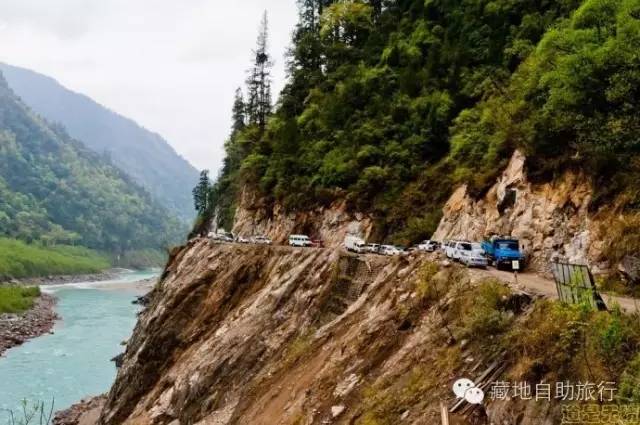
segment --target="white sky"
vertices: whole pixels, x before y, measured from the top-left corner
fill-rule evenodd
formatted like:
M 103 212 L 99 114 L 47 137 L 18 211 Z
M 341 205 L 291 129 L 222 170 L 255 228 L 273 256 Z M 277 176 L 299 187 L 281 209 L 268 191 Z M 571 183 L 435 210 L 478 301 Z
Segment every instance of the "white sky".
M 223 143 L 230 130 L 230 111 L 236 87 L 243 85 L 251 60 L 251 50 L 255 45 L 259 21 L 265 8 L 270 14 L 270 51 L 276 62 L 274 73 L 274 94 L 279 92 L 284 82 L 284 55 L 297 19 L 296 0 L 0 0 L 0 61 L 30 69 L 54 78 L 68 88 L 86 95 L 166 138 L 178 152 L 199 169 L 208 168 L 216 172 L 223 158 Z

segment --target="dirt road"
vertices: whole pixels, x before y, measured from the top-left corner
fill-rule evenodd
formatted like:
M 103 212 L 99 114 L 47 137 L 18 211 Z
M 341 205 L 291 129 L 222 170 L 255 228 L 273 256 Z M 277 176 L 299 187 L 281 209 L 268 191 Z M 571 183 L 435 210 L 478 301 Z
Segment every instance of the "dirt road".
M 477 280 L 489 277 L 493 277 L 505 282 L 509 283 L 516 288 L 526 292 L 554 299 L 558 298 L 555 282 L 533 273 L 519 273 L 517 279 L 518 282 L 516 286 L 515 278 L 513 273 L 490 268 L 485 270 L 479 269 L 471 269 L 472 279 Z M 624 297 L 601 294 L 607 306 L 610 308 L 616 303 L 627 313 L 640 312 L 640 300 Z

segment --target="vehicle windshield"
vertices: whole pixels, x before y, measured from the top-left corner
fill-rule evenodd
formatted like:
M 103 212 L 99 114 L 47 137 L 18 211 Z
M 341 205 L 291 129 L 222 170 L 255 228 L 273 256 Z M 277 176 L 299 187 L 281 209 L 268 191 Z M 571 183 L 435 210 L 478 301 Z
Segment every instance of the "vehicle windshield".
M 499 242 L 498 245 L 498 249 L 505 250 L 518 250 L 518 244 L 515 242 Z
M 460 248 L 464 250 L 469 251 L 472 249 L 472 245 L 469 243 L 462 243 L 461 245 L 460 243 Z

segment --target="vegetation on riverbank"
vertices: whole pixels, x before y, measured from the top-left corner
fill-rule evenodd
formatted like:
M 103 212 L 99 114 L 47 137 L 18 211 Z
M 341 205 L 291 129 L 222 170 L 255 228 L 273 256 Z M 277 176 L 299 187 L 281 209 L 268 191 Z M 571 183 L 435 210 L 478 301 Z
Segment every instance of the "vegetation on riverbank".
M 67 275 L 97 273 L 109 268 L 111 265 L 107 257 L 95 251 L 83 247 L 58 245 L 50 246 L 32 245 L 21 241 L 4 238 L 0 238 L 0 277 L 6 278 L 20 278 L 53 275 Z
M 40 294 L 40 289 L 36 287 L 6 286 L 0 286 L 0 314 L 7 313 L 20 313 L 30 309 L 33 305 L 35 300 Z
M 112 257 L 112 266 L 122 268 L 129 269 L 142 270 L 155 267 L 162 267 L 166 264 L 167 258 L 167 253 L 161 250 L 151 249 L 139 250 L 131 251 L 119 256 Z

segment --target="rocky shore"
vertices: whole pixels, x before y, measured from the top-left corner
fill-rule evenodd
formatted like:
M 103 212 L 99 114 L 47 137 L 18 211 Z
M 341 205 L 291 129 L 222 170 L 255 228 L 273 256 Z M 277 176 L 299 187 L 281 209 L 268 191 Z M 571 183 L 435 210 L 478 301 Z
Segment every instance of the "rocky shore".
M 110 269 L 99 273 L 74 275 L 61 275 L 59 276 L 53 275 L 38 277 L 34 277 L 18 279 L 11 279 L 9 283 L 22 285 L 39 286 L 53 285 L 73 283 L 104 281 L 115 279 L 118 275 L 126 270 L 123 269 Z
M 42 294 L 35 302 L 33 308 L 22 314 L 0 314 L 0 357 L 6 350 L 22 344 L 28 340 L 45 334 L 51 331 L 58 316 L 54 309 L 56 300 L 53 296 L 46 294 Z
M 99 418 L 100 413 L 106 401 L 106 395 L 101 395 L 96 397 L 82 400 L 78 403 L 73 405 L 67 409 L 57 412 L 52 422 L 52 425 L 93 425 L 97 423 Z

